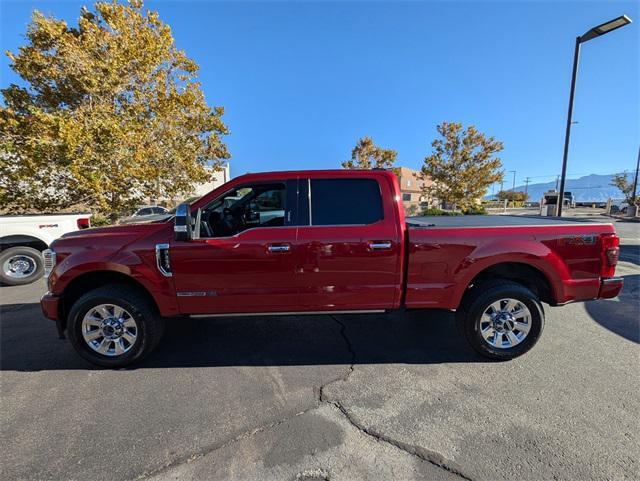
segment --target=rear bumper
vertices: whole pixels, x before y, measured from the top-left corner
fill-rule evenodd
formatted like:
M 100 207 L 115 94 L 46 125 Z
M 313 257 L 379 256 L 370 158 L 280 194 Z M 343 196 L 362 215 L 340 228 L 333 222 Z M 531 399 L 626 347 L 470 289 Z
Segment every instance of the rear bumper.
M 47 292 L 41 299 L 40 302 L 42 311 L 45 317 L 52 320 L 57 321 L 59 320 L 59 313 L 60 297 Z
M 597 298 L 613 298 L 619 295 L 623 287 L 624 281 L 622 277 L 615 277 L 611 278 L 603 279 L 601 281 L 599 293 Z

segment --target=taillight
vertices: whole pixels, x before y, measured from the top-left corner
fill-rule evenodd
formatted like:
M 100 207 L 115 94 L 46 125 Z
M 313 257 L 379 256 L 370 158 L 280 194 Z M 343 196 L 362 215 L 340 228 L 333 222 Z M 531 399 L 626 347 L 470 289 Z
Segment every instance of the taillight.
M 88 218 L 78 218 L 77 221 L 77 225 L 78 229 L 85 229 L 90 227 L 90 219 Z
M 601 236 L 601 277 L 608 278 L 615 276 L 615 268 L 618 262 L 620 250 L 619 247 L 619 237 L 614 234 L 609 234 Z

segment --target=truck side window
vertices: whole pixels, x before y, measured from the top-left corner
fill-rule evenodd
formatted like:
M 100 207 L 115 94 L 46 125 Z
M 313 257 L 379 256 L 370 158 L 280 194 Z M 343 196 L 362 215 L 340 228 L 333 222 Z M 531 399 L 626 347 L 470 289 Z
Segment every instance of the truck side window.
M 241 186 L 217 198 L 201 210 L 200 222 L 200 237 L 226 237 L 234 235 L 251 228 L 260 227 L 278 227 L 286 225 L 285 217 L 287 196 L 286 191 L 286 186 L 284 182 L 276 182 Z
M 311 179 L 311 225 L 362 225 L 371 224 L 383 219 L 383 207 L 379 183 L 374 179 Z

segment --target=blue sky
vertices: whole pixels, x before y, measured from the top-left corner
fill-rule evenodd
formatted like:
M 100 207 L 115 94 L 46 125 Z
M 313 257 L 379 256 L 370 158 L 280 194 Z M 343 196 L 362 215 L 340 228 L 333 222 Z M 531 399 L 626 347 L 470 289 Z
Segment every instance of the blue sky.
M 233 176 L 249 171 L 339 167 L 360 135 L 371 135 L 379 145 L 398 150 L 399 164 L 418 169 L 436 135 L 435 126 L 445 120 L 471 124 L 503 141 L 505 148 L 501 155 L 505 170 L 517 170 L 517 184 L 529 175 L 534 183 L 551 180 L 560 172 L 574 39 L 589 28 L 626 12 L 635 23 L 583 45 L 577 89 L 568 173 L 573 177 L 589 173 L 608 173 L 634 169 L 640 141 L 640 2 L 546 1 L 458 2 L 193 2 L 147 1 L 146 6 L 159 12 L 162 19 L 171 26 L 177 45 L 201 66 L 200 78 L 209 104 L 225 106 L 225 120 L 232 131 L 227 141 L 232 154 L 231 165 Z M 33 8 L 75 23 L 82 2 L 1 1 L 1 49 L 14 51 L 20 45 Z M 2 87 L 18 81 L 4 55 L 1 65 Z

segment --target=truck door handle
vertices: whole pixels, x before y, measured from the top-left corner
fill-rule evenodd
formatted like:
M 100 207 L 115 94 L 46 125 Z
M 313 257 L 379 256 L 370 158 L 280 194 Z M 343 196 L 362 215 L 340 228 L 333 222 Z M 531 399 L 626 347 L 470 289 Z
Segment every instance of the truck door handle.
M 290 249 L 290 245 L 286 244 L 280 244 L 276 245 L 268 245 L 267 249 L 268 249 L 269 252 L 274 253 L 288 252 Z
M 391 249 L 392 245 L 392 241 L 372 241 L 368 243 L 371 250 L 387 250 Z

